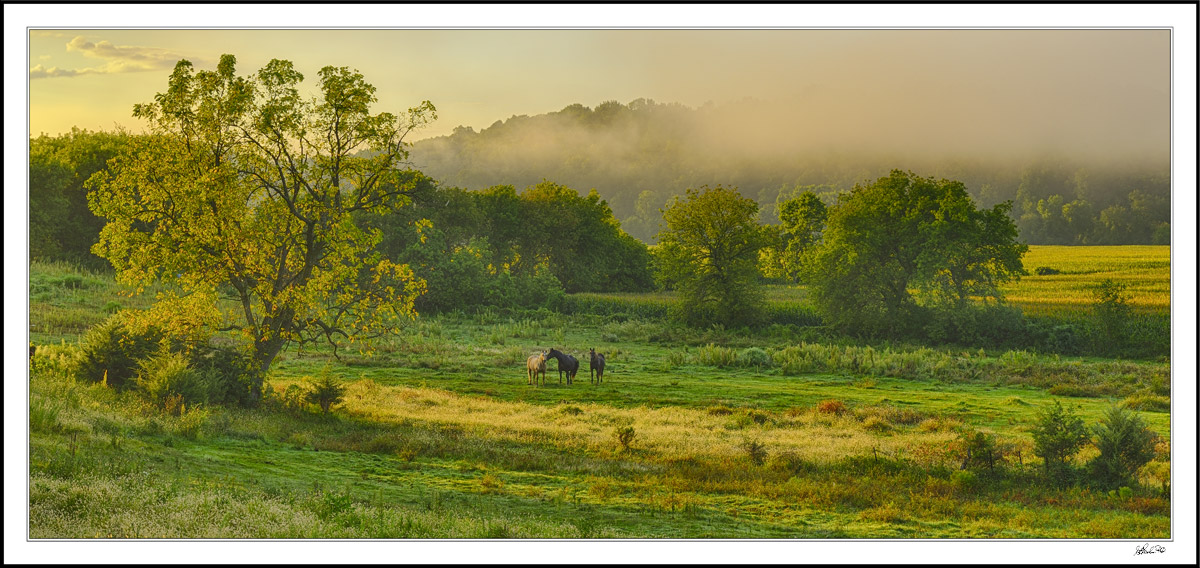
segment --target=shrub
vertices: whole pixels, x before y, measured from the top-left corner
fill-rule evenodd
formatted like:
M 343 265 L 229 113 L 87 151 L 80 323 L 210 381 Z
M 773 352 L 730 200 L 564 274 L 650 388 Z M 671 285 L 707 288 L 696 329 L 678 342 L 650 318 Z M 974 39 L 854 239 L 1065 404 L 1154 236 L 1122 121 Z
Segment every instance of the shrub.
M 1121 485 L 1132 485 L 1136 472 L 1155 457 L 1155 446 L 1159 437 L 1148 428 L 1139 416 L 1118 406 L 1112 406 L 1106 411 L 1099 424 L 1093 430 L 1096 436 L 1096 447 L 1101 453 L 1088 463 L 1088 472 L 1093 481 L 1105 487 L 1115 487 Z
M 765 445 L 755 440 L 745 440 L 738 446 L 742 449 L 753 464 L 762 466 L 767 457 L 768 453 Z
M 316 379 L 309 379 L 308 391 L 304 395 L 306 401 L 316 404 L 321 408 L 323 414 L 328 414 L 332 405 L 342 402 L 347 388 L 341 381 L 326 370 Z
M 1088 442 L 1088 434 L 1081 418 L 1068 409 L 1064 409 L 1056 399 L 1054 406 L 1043 411 L 1032 433 L 1034 441 L 1034 453 L 1044 460 L 1046 474 L 1051 480 L 1061 483 L 1067 482 L 1072 473 L 1068 464 L 1069 459 Z
M 622 449 L 629 452 L 631 444 L 635 437 L 636 433 L 632 426 L 616 427 L 613 434 L 615 439 L 622 448 Z
M 206 408 L 194 408 L 181 409 L 178 423 L 174 427 L 175 434 L 188 439 L 194 440 L 198 438 L 210 415 L 210 411 Z
M 989 472 L 993 472 L 996 464 L 1002 460 L 1002 453 L 999 449 L 995 435 L 977 431 L 967 431 L 959 434 L 965 454 L 963 464 L 969 470 L 979 471 L 986 468 Z
M 94 382 L 106 381 L 110 387 L 123 388 L 138 372 L 139 361 L 148 358 L 157 351 L 163 338 L 161 331 L 151 328 L 140 334 L 133 333 L 126 325 L 122 314 L 115 314 L 87 331 L 81 340 L 81 353 L 76 375 L 79 379 Z
M 699 347 L 696 352 L 696 361 L 701 364 L 718 367 L 731 367 L 737 364 L 737 354 L 734 349 L 716 345 L 712 343 Z
M 1053 268 L 1042 266 L 1035 268 L 1034 274 L 1041 276 L 1050 275 L 1054 275 L 1061 274 L 1059 270 Z
M 245 352 L 231 347 L 208 343 L 198 347 L 191 353 L 190 360 L 192 366 L 205 375 L 212 388 L 210 403 L 216 403 L 250 406 L 255 403 L 253 392 L 256 384 L 261 388 L 262 374 Z
M 847 410 L 847 406 L 841 401 L 837 399 L 828 399 L 820 402 L 817 406 L 818 412 L 826 414 L 835 414 L 839 415 L 844 414 Z
M 572 405 L 561 406 L 558 410 L 561 414 L 573 416 L 577 416 L 583 413 L 583 411 L 580 407 Z
M 150 401 L 164 408 L 168 413 L 177 415 L 182 413 L 184 406 L 208 403 L 212 387 L 206 376 L 190 366 L 187 357 L 181 354 L 164 351 L 141 361 L 139 367 L 136 383 Z
M 752 347 L 744 350 L 738 355 L 738 363 L 743 366 L 762 368 L 771 366 L 772 362 L 771 356 L 763 349 L 756 347 Z

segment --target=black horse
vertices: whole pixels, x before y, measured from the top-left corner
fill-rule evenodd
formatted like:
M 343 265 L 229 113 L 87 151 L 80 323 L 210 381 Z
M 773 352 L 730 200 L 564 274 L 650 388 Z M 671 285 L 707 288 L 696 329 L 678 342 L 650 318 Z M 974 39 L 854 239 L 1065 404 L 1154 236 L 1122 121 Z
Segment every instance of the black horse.
M 599 384 L 602 380 L 605 366 L 605 358 L 603 354 L 597 354 L 593 348 L 589 350 L 590 360 L 590 371 L 593 376 L 592 378 L 595 384 Z
M 574 357 L 552 348 L 546 355 L 547 359 L 553 358 L 558 361 L 559 380 L 562 384 L 562 378 L 564 371 L 567 375 L 567 385 L 573 384 L 573 379 L 579 368 L 579 361 Z

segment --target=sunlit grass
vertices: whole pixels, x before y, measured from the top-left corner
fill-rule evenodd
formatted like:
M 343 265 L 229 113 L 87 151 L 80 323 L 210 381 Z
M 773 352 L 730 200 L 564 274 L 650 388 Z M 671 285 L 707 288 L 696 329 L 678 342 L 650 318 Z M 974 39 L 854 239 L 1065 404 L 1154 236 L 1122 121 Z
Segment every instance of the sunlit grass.
M 1152 429 L 1170 440 L 1169 363 L 1057 357 L 1022 351 L 998 352 L 807 343 L 787 337 L 712 329 L 690 330 L 627 313 L 625 317 L 534 312 L 515 316 L 485 313 L 422 317 L 371 354 L 348 352 L 339 363 L 323 348 L 287 351 L 268 381 L 277 393 L 325 370 L 349 382 L 345 400 L 327 417 L 314 408 L 199 408 L 182 416 L 165 415 L 133 391 L 121 393 L 69 377 L 75 335 L 60 328 L 34 358 L 30 406 L 30 531 L 33 538 L 1164 538 L 1170 536 L 1169 498 L 1159 493 L 1161 481 L 1146 470 L 1133 498 L 1123 499 L 1085 488 L 1053 488 L 1040 483 L 1030 432 L 1041 409 L 1059 399 L 1093 425 L 1110 403 L 1137 409 Z M 558 384 L 552 367 L 545 388 L 526 385 L 524 355 L 550 345 L 581 355 L 591 346 L 610 356 L 604 384 L 590 385 L 584 368 L 572 386 Z M 956 441 L 963 430 L 992 432 L 1011 449 L 1002 479 L 961 471 Z M 98 309 L 117 288 L 104 283 L 80 305 L 83 311 Z M 625 449 L 613 433 L 629 427 L 635 433 Z M 1159 462 L 1152 469 L 1169 480 L 1170 462 Z M 1076 457 L 1077 466 L 1096 453 L 1091 447 Z M 50 301 L 69 299 L 68 290 L 55 290 Z M 785 301 L 803 291 L 772 292 Z
M 1164 313 L 1170 310 L 1170 246 L 1031 246 L 1023 261 L 1028 274 L 1019 283 L 1007 285 L 1001 288 L 1009 302 L 1020 306 L 1031 313 L 1057 314 L 1089 311 L 1093 300 L 1092 289 L 1106 278 L 1126 286 L 1130 306 L 1140 310 Z M 1034 272 L 1041 267 L 1057 270 L 1059 274 L 1040 276 Z

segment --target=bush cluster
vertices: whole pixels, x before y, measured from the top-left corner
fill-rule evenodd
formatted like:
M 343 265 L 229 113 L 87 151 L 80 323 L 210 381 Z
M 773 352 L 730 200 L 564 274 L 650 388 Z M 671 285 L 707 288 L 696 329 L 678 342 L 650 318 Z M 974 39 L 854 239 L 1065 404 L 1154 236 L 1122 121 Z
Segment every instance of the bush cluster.
M 1096 486 L 1106 489 L 1135 485 L 1137 471 L 1155 458 L 1159 439 L 1135 413 L 1115 405 L 1106 411 L 1099 424 L 1089 430 L 1083 423 L 1082 419 L 1056 401 L 1054 406 L 1043 412 L 1033 432 L 1036 455 L 1044 459 L 1044 470 L 1048 479 L 1055 484 L 1064 485 L 1084 480 Z M 1088 462 L 1081 471 L 1071 464 L 1071 458 L 1091 440 L 1091 435 L 1095 436 L 1094 444 L 1100 453 Z
M 171 410 L 183 405 L 208 404 L 233 404 L 245 406 L 253 404 L 252 389 L 257 373 L 249 357 L 233 347 L 217 344 L 211 336 L 199 343 L 173 336 L 156 327 L 132 329 L 124 312 L 119 312 L 89 330 L 81 340 L 80 355 L 73 371 L 77 379 L 90 382 L 103 382 L 115 389 L 136 388 L 155 404 Z

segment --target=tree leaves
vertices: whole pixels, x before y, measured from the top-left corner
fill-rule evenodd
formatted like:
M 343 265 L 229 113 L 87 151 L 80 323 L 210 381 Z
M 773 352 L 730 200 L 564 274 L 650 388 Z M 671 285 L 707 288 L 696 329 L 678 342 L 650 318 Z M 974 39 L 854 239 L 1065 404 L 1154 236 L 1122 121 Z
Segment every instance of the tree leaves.
M 408 157 L 403 136 L 431 120 L 435 108 L 427 100 L 402 117 L 388 113 L 370 114 L 375 90 L 356 70 L 329 66 L 320 71 L 321 94 L 307 101 L 298 94 L 301 75 L 288 60 L 273 60 L 251 77 L 237 77 L 233 55 L 224 55 L 216 71 L 194 70 L 191 62 L 179 61 L 165 90 L 150 103 L 135 106 L 135 115 L 149 121 L 151 133 L 112 163 L 111 174 L 99 176 L 92 182 L 91 209 L 109 219 L 94 250 L 112 262 L 121 280 L 142 285 L 157 281 L 172 283 L 190 298 L 203 290 L 225 290 L 238 305 L 223 322 L 251 332 L 256 361 L 265 371 L 285 342 L 327 341 L 335 346 L 342 340 L 378 337 L 415 315 L 412 303 L 425 286 L 406 266 L 390 263 L 374 251 L 381 234 L 357 227 L 350 214 L 402 206 L 415 186 L 399 172 Z

